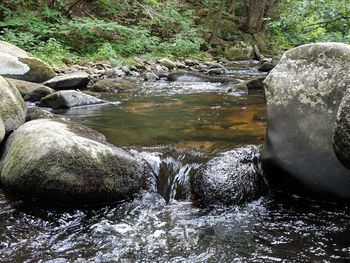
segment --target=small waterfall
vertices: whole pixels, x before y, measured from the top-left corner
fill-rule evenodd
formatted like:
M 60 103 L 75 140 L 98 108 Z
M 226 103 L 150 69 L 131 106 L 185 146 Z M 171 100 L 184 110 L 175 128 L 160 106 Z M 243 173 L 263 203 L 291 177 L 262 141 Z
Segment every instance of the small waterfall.
M 205 160 L 206 158 L 200 153 L 191 151 L 187 152 L 183 152 L 172 149 L 161 149 L 161 151 L 152 151 L 144 150 L 137 153 L 149 163 L 157 177 L 158 185 L 158 193 L 163 196 L 167 203 L 177 200 L 189 200 L 191 196 L 190 181 L 190 175 L 196 171 Z

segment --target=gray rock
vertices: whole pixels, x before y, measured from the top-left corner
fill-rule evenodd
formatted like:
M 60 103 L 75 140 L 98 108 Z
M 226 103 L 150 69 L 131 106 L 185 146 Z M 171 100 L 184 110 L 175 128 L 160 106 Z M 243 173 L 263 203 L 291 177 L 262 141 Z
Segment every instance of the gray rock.
M 265 79 L 265 77 L 257 77 L 259 78 L 252 79 L 248 81 L 245 83 L 248 89 L 251 90 L 258 90 L 263 89 L 263 83 Z
M 40 83 L 52 78 L 56 75 L 52 68 L 50 67 L 42 61 L 32 56 L 23 50 L 7 42 L 0 41 L 0 75 L 11 78 L 16 79 Z
M 211 75 L 221 75 L 226 73 L 226 70 L 224 68 L 220 67 L 221 68 L 212 68 L 207 71 L 208 74 Z
M 333 144 L 334 150 L 337 156 L 342 163 L 350 170 L 350 91 L 348 87 L 342 100 L 337 114 L 337 118 L 333 133 Z
M 108 203 L 130 198 L 135 194 L 143 190 L 148 190 L 151 182 L 152 172 L 148 165 L 141 159 L 119 148 L 114 147 L 106 142 L 104 136 L 84 126 L 69 122 L 44 119 L 27 122 L 12 134 L 6 142 L 4 153 L 0 162 L 1 182 L 4 188 L 18 195 L 29 197 L 33 197 L 46 202 L 50 201 L 62 204 L 82 204 L 86 205 Z
M 260 159 L 260 148 L 253 146 L 245 146 L 247 147 L 238 148 L 224 153 L 219 156 L 212 159 L 198 171 L 195 175 L 191 177 L 191 183 L 192 189 L 195 195 L 199 200 L 202 205 L 214 205 L 218 204 L 233 205 L 239 205 L 256 199 L 266 192 L 267 188 L 267 183 L 263 175 Z
M 272 62 L 265 62 L 260 66 L 258 70 L 264 72 L 268 72 L 272 70 L 277 64 L 277 62 L 276 62 L 270 61 Z
M 193 72 L 178 71 L 176 72 L 172 72 L 168 74 L 168 80 L 171 81 L 195 82 L 204 82 L 221 83 L 230 82 L 234 83 L 238 83 L 238 81 L 234 79 L 224 78 L 226 77 L 210 76 L 199 73 Z
M 101 92 L 120 93 L 133 92 L 136 88 L 136 84 L 130 81 L 123 79 L 117 79 L 113 78 L 115 79 L 105 79 L 97 81 L 91 88 L 92 91 L 97 92 Z
M 26 120 L 27 121 L 29 121 L 39 119 L 47 119 L 54 118 L 54 114 L 51 112 L 47 110 L 42 108 L 37 108 L 35 107 L 30 110 L 27 111 Z
M 81 89 L 86 88 L 89 82 L 89 76 L 86 72 L 82 71 L 78 71 L 72 73 L 55 77 L 43 83 L 43 85 L 47 86 L 56 90 L 61 89 Z
M 7 81 L 7 80 L 0 76 L 0 118 L 4 124 L 6 133 L 9 133 L 16 129 L 24 123 L 25 119 L 25 103 L 22 98 L 19 92 L 14 84 Z
M 0 119 L 0 143 L 2 142 L 4 138 L 6 133 L 5 126 L 1 118 Z
M 169 69 L 175 69 L 176 67 L 176 63 L 166 58 L 162 58 L 164 59 L 159 60 L 159 63 L 163 66 Z
M 106 103 L 106 102 L 102 100 L 87 94 L 85 94 L 79 91 L 71 90 L 67 90 L 65 91 L 59 91 L 49 95 L 41 99 L 39 106 L 42 107 L 49 107 L 55 109 L 66 108 L 64 109 L 71 108 L 81 106 L 93 105 L 96 104 Z
M 13 83 L 17 88 L 24 99 L 26 101 L 32 101 L 30 102 L 40 101 L 41 98 L 53 93 L 54 93 L 54 90 L 48 87 L 41 84 L 34 83 L 30 82 L 12 79 L 7 79 L 8 81 Z
M 267 106 L 268 121 L 267 126 L 267 142 L 263 152 L 264 168 L 273 186 L 287 192 L 291 192 L 309 197 L 318 197 L 323 199 L 338 198 L 350 198 L 350 171 L 338 159 L 334 152 L 332 142 L 333 127 L 334 127 L 339 106 L 344 93 L 349 86 L 350 45 L 338 43 L 318 43 L 316 44 L 304 45 L 290 50 L 285 53 L 278 64 L 270 73 L 264 81 Z
M 159 76 L 156 74 L 152 72 L 146 72 L 144 75 L 144 79 L 147 81 L 154 81 L 159 80 Z

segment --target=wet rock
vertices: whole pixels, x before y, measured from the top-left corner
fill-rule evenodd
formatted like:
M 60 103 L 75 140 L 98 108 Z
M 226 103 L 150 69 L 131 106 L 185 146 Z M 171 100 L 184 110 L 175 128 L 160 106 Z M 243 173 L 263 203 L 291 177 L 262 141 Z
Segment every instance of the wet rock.
M 45 119 L 54 118 L 54 114 L 47 110 L 40 108 L 33 107 L 29 112 L 28 110 L 26 117 L 26 121 L 29 121 L 39 119 Z
M 226 70 L 224 68 L 220 67 L 221 68 L 212 68 L 207 71 L 208 74 L 211 75 L 221 75 L 226 73 Z
M 41 98 L 53 93 L 54 93 L 54 90 L 48 87 L 41 84 L 34 83 L 30 82 L 12 79 L 8 79 L 8 81 L 12 82 L 17 88 L 24 99 L 26 101 L 32 101 L 30 102 L 40 101 Z
M 350 92 L 349 87 L 346 91 L 344 96 L 342 100 L 337 114 L 337 118 L 333 133 L 333 147 L 336 154 L 339 160 L 350 170 Z
M 39 106 L 42 107 L 49 107 L 55 109 L 64 109 L 76 107 L 80 106 L 84 106 L 97 104 L 106 103 L 105 101 L 83 93 L 79 91 L 71 90 L 68 90 L 64 91 L 59 91 L 49 95 L 41 99 Z
M 224 153 L 219 156 L 212 159 L 198 171 L 195 175 L 191 177 L 191 185 L 195 196 L 202 205 L 217 205 L 221 204 L 230 205 L 239 205 L 253 200 L 258 198 L 266 192 L 267 188 L 267 184 L 262 171 L 260 159 L 260 148 L 253 146 L 245 146 L 247 147 L 238 148 Z
M 305 45 L 290 50 L 285 53 L 278 64 L 265 80 L 265 89 L 268 121 L 267 126 L 267 142 L 263 152 L 264 168 L 273 186 L 287 192 L 291 192 L 309 197 L 317 197 L 322 199 L 341 198 L 350 198 L 350 171 L 338 159 L 333 149 L 332 136 L 338 110 L 342 98 L 349 85 L 350 51 L 350 45 L 338 43 L 319 43 L 315 44 Z
M 163 66 L 167 67 L 169 69 L 175 69 L 176 67 L 176 63 L 166 58 L 162 58 L 164 59 L 159 60 L 159 63 Z
M 144 75 L 144 79 L 147 81 L 154 81 L 159 80 L 159 76 L 156 74 L 152 72 L 146 72 Z
M 119 93 L 133 92 L 136 88 L 136 84 L 130 81 L 123 79 L 104 79 L 96 82 L 91 88 L 92 91 L 97 92 L 102 92 Z
M 10 136 L 5 145 L 5 150 L 0 162 L 1 176 L 1 183 L 9 191 L 22 196 L 33 197 L 46 202 L 51 201 L 63 204 L 101 204 L 130 198 L 144 189 L 149 190 L 149 179 L 152 173 L 148 165 L 141 159 L 119 148 L 114 147 L 106 142 L 104 136 L 84 126 L 69 122 L 44 119 L 31 121 L 24 124 Z
M 272 61 L 270 62 L 265 62 L 260 66 L 258 70 L 264 72 L 268 72 L 272 70 L 277 64 L 277 61 Z
M 169 81 L 174 81 L 193 82 L 211 82 L 216 83 L 235 82 L 239 82 L 235 80 L 231 80 L 227 78 L 221 77 L 210 76 L 199 73 L 194 72 L 190 72 L 176 71 L 178 72 L 173 72 L 169 73 L 168 78 Z
M 0 118 L 4 124 L 6 133 L 9 133 L 16 129 L 24 123 L 25 119 L 25 103 L 22 98 L 19 92 L 14 84 L 7 81 L 7 80 L 0 76 Z
M 82 71 L 78 71 L 72 73 L 55 77 L 43 83 L 43 85 L 47 86 L 56 90 L 63 89 L 81 89 L 86 88 L 89 82 L 89 76 L 86 72 Z
M 265 77 L 259 77 L 248 81 L 245 83 L 248 89 L 251 90 L 258 90 L 263 89 L 263 83 L 265 79 Z
M 52 78 L 56 75 L 52 68 L 40 60 L 32 56 L 23 50 L 7 42 L 0 41 L 0 75 L 14 79 L 40 83 Z

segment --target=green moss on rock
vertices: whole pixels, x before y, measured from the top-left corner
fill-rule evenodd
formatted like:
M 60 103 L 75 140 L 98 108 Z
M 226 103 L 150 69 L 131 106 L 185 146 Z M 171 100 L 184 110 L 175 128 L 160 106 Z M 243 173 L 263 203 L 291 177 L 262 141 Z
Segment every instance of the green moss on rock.
M 77 203 L 82 204 L 96 204 L 117 201 L 130 198 L 143 189 L 148 189 L 151 171 L 144 161 L 123 150 L 110 145 L 97 132 L 80 125 L 62 121 L 43 119 L 45 120 L 36 120 L 26 123 L 10 136 L 5 146 L 5 151 L 0 164 L 1 174 L 1 183 L 9 190 L 22 195 L 33 197 L 47 201 L 52 201 L 67 204 Z

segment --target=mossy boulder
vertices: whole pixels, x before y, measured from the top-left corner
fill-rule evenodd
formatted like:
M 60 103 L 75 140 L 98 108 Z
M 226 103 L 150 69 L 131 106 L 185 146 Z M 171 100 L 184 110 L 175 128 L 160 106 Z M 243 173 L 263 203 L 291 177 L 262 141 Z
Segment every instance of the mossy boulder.
M 123 93 L 132 92 L 136 90 L 136 85 L 135 83 L 128 80 L 120 79 L 116 79 L 108 78 L 110 79 L 105 79 L 97 81 L 93 86 L 92 84 L 91 90 L 95 92 L 100 92 L 119 93 Z
M 24 101 L 21 96 L 14 84 L 9 82 L 4 78 L 0 76 L 0 117 L 4 124 L 6 133 L 9 133 L 17 128 L 24 123 L 25 119 L 25 105 Z
M 93 130 L 78 124 L 56 120 L 43 119 L 28 122 L 12 133 L 6 142 L 4 152 L 0 162 L 1 182 L 6 189 L 21 196 L 32 197 L 44 201 L 50 201 L 62 204 L 102 204 L 127 199 L 143 190 L 149 190 L 151 186 L 151 179 L 153 175 L 149 166 L 146 162 L 124 150 L 113 146 L 107 143 L 104 136 Z
M 269 74 L 264 82 L 267 107 L 267 138 L 263 153 L 264 169 L 272 185 L 283 191 L 308 197 L 330 200 L 331 199 L 350 199 L 350 170 L 339 161 L 333 149 L 332 136 L 340 103 L 349 86 L 350 52 L 350 45 L 339 43 L 318 43 L 300 46 L 285 52 L 278 64 Z
M 39 105 L 41 107 L 49 107 L 55 109 L 67 109 L 75 107 L 91 105 L 106 103 L 106 102 L 93 96 L 83 93 L 79 91 L 71 90 L 65 90 L 63 91 L 59 91 L 49 95 L 41 99 Z
M 41 98 L 53 93 L 54 93 L 54 90 L 48 87 L 41 84 L 24 81 L 20 80 L 12 79 L 7 79 L 8 81 L 13 83 L 17 88 L 21 95 L 25 101 L 32 101 L 30 102 L 40 101 Z
M 249 144 L 248 146 L 235 149 L 224 153 L 219 156 L 212 159 L 202 167 L 199 170 L 195 175 L 191 177 L 191 184 L 194 195 L 199 201 L 201 205 L 207 206 L 210 205 L 240 205 L 258 198 L 265 193 L 268 188 L 266 179 L 264 177 L 261 165 L 260 156 L 261 151 L 260 148 Z
M 0 41 L 0 75 L 11 78 L 16 79 L 40 83 L 52 78 L 56 75 L 52 69 L 52 68 L 42 61 L 32 56 L 23 50 L 7 42 Z
M 252 45 L 250 45 L 244 42 L 238 42 L 233 46 L 227 47 L 224 53 L 224 55 L 227 59 L 232 60 L 239 60 L 250 59 L 253 57 L 254 51 Z

